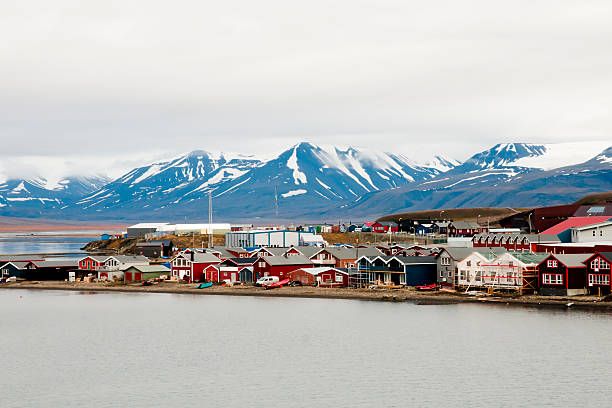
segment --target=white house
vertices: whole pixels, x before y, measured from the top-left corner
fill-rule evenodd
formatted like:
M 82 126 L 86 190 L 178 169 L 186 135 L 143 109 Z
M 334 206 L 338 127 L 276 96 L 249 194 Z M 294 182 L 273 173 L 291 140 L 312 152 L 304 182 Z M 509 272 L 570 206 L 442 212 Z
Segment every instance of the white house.
M 612 220 L 580 227 L 575 227 L 571 229 L 571 239 L 573 243 L 590 242 L 599 242 L 612 241 Z
M 484 264 L 481 263 L 483 275 L 483 284 L 482 286 L 514 291 L 533 291 L 537 290 L 538 266 L 542 260 L 546 258 L 548 254 L 523 252 L 509 252 L 503 254 Z

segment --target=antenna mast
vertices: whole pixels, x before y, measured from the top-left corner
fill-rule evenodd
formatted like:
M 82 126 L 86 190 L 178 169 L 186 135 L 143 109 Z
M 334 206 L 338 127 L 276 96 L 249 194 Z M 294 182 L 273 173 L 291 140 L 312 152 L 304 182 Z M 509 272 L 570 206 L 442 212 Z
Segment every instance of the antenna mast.
M 208 199 L 209 203 L 208 208 L 208 246 L 210 249 L 213 245 L 212 239 L 213 240 L 212 219 L 212 193 L 210 190 L 208 194 Z

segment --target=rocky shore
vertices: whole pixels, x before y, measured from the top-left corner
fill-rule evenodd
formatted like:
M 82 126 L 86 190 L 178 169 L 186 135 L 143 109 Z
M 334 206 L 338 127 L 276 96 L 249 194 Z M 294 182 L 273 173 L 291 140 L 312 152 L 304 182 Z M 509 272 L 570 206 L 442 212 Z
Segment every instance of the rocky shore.
M 238 286 L 232 287 L 216 286 L 204 289 L 196 289 L 197 284 L 179 284 L 170 282 L 149 286 L 143 286 L 138 284 L 128 285 L 117 285 L 105 283 L 77 283 L 53 281 L 43 282 L 21 282 L 1 285 L 0 289 L 57 290 L 96 292 L 139 293 L 159 293 L 207 295 L 242 296 L 313 298 L 346 299 L 369 301 L 408 302 L 419 304 L 443 304 L 476 303 L 492 305 L 543 307 L 547 308 L 593 310 L 612 312 L 612 302 L 602 300 L 596 297 L 581 297 L 577 298 L 561 297 L 525 296 L 515 297 L 493 296 L 481 297 L 445 292 L 420 292 L 411 288 L 374 290 L 370 289 L 321 288 L 309 287 L 287 287 L 271 290 L 250 286 Z

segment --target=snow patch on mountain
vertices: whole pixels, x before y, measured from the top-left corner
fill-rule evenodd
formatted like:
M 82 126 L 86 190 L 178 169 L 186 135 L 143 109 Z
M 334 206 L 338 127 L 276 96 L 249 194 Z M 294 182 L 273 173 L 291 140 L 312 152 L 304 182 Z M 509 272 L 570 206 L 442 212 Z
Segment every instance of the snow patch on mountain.
M 287 162 L 287 167 L 293 171 L 293 180 L 296 185 L 303 184 L 307 184 L 308 180 L 305 174 L 302 172 L 300 170 L 297 157 L 297 151 L 298 145 L 293 147 L 293 151 Z
M 281 194 L 282 197 L 285 198 L 301 195 L 306 194 L 308 191 L 304 189 L 296 189 L 298 190 L 294 190 Z
M 542 154 L 523 157 L 511 163 L 514 166 L 532 168 L 536 168 L 544 170 L 549 170 L 579 164 L 587 161 L 608 147 L 610 143 L 602 142 L 573 142 L 569 143 L 565 143 L 547 144 L 541 145 L 544 149 Z

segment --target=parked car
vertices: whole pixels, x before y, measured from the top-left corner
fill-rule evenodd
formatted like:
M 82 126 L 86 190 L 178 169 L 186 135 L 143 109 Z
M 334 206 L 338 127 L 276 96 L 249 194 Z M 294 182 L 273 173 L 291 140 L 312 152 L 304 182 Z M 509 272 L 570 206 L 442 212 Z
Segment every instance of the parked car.
M 265 276 L 260 278 L 256 281 L 255 286 L 264 286 L 271 285 L 271 284 L 279 282 L 279 278 L 275 276 Z

